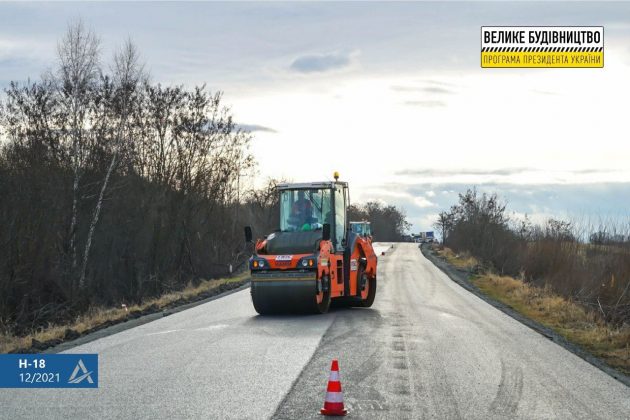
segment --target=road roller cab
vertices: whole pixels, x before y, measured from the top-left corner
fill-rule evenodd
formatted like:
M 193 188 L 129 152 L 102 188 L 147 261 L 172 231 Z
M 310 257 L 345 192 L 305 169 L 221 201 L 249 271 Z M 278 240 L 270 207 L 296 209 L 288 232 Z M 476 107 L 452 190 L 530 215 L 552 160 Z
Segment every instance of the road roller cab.
M 372 238 L 371 223 L 367 221 L 351 221 L 350 226 L 351 230 L 355 233 L 370 240 L 371 242 Z
M 351 229 L 347 220 L 347 208 L 349 204 L 348 183 L 339 181 L 335 172 L 335 181 L 288 184 L 278 184 L 280 212 L 279 229 L 263 238 L 257 240 L 254 253 L 249 262 L 251 273 L 251 296 L 256 311 L 261 314 L 288 312 L 307 312 L 326 313 L 333 299 L 352 306 L 370 307 L 373 303 L 376 290 L 376 273 L 377 259 L 369 237 L 358 234 Z M 250 227 L 245 227 L 246 240 L 251 243 L 252 235 Z

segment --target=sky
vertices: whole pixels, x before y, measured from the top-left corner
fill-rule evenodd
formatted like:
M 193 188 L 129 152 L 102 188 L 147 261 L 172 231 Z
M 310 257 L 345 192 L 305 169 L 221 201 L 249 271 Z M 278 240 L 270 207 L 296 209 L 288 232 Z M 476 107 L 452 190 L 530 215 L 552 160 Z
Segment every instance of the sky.
M 263 182 L 268 176 L 299 181 L 329 180 L 335 170 L 349 183 L 353 202 L 376 200 L 403 207 L 415 231 L 430 230 L 438 213 L 456 203 L 458 194 L 469 188 L 501 195 L 516 218 L 526 215 L 539 222 L 551 217 L 605 220 L 630 216 L 630 144 L 627 127 L 630 92 L 630 3 L 446 2 L 322 2 L 66 3 L 20 3 L 0 3 L 0 88 L 12 80 L 36 79 L 54 64 L 56 44 L 70 20 L 82 19 L 102 38 L 104 63 L 128 37 L 137 44 L 154 82 L 192 86 L 205 83 L 211 91 L 221 90 L 239 125 L 253 131 L 251 151 L 259 163 L 251 182 Z M 605 67 L 601 69 L 480 69 L 480 25 L 596 25 L 605 27 Z

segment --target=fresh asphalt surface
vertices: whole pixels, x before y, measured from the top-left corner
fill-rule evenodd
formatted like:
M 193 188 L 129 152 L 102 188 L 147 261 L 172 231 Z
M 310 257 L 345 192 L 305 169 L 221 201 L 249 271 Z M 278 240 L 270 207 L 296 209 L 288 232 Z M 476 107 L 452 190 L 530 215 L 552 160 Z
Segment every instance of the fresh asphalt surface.
M 351 418 L 479 418 L 552 418 L 619 419 L 630 418 L 630 389 L 569 352 L 462 289 L 424 258 L 415 244 L 397 244 L 379 259 L 379 281 L 375 305 L 369 309 L 334 309 L 324 316 L 257 316 L 251 305 L 248 289 L 150 323 L 71 349 L 70 353 L 97 352 L 100 358 L 100 388 L 96 390 L 0 390 L 0 418 L 67 418 L 199 418 L 210 419 L 241 418 L 316 419 L 323 402 L 331 360 L 338 357 L 346 406 Z

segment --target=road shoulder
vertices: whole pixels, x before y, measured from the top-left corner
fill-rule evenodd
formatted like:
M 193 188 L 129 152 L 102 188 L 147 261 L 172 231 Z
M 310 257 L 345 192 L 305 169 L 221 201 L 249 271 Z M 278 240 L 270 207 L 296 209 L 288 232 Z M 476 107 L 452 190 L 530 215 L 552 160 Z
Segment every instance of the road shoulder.
M 553 330 L 531 319 L 524 316 L 507 305 L 489 297 L 470 282 L 469 277 L 470 273 L 456 268 L 434 254 L 428 246 L 419 247 L 423 255 L 453 281 L 489 304 L 561 346 L 604 372 L 625 385 L 630 387 L 630 376 L 626 375 L 610 366 L 602 360 L 598 358 L 582 348 L 568 341 Z
M 150 313 L 102 328 L 86 334 L 76 339 L 63 342 L 55 346 L 48 348 L 40 353 L 60 353 L 81 345 L 131 329 L 157 320 L 170 315 L 222 298 L 245 289 L 249 288 L 249 281 L 247 281 L 238 287 L 228 290 L 206 298 L 179 305 L 158 310 L 156 312 Z

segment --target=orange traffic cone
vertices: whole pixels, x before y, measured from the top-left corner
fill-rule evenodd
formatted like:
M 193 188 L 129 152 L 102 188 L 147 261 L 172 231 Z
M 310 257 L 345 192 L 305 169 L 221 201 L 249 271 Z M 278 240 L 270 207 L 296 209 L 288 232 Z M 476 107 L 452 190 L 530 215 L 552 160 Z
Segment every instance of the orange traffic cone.
M 331 370 L 329 378 L 324 406 L 320 411 L 321 414 L 328 416 L 344 416 L 348 413 L 344 407 L 343 396 L 339 374 L 338 362 L 335 358 L 332 362 Z

